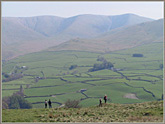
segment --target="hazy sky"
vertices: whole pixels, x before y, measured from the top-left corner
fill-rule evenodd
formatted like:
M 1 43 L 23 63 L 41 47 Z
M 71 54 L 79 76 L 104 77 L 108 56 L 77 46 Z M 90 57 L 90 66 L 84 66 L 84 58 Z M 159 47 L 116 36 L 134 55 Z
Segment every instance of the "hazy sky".
M 138 15 L 147 17 L 155 19 L 158 19 L 163 18 L 164 14 L 163 2 L 82 2 L 60 2 L 56 1 L 58 2 L 2 2 L 2 17 L 25 17 L 34 16 L 47 15 L 51 15 L 63 17 L 69 17 L 81 14 L 88 14 L 107 15 L 118 15 L 128 13 L 133 13 Z

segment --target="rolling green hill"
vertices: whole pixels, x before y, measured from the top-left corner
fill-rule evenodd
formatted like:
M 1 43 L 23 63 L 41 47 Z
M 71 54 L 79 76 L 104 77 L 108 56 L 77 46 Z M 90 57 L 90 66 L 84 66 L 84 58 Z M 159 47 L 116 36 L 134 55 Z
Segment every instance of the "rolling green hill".
M 149 102 L 137 104 L 124 104 L 126 105 L 118 104 L 111 104 L 103 105 L 103 107 L 98 107 L 96 106 L 84 108 L 62 108 L 42 109 L 13 109 L 9 110 L 7 109 L 2 111 L 2 122 L 156 122 L 163 122 L 163 103 L 164 102 L 161 101 L 157 102 Z
M 149 101 L 156 101 L 162 99 L 163 89 L 163 71 L 160 67 L 163 63 L 163 42 L 157 42 L 148 44 L 136 47 L 129 49 L 121 50 L 108 53 L 102 53 L 78 51 L 44 51 L 28 54 L 11 60 L 2 64 L 2 72 L 8 74 L 14 73 L 14 75 L 22 72 L 23 78 L 2 83 L 2 96 L 10 96 L 14 92 L 18 91 L 21 84 L 24 88 L 25 99 L 32 103 L 34 108 L 42 108 L 45 99 L 51 99 L 53 102 L 53 106 L 57 107 L 65 103 L 68 98 L 73 99 L 80 100 L 80 104 L 84 107 L 88 106 L 92 106 L 98 104 L 98 99 L 106 94 L 108 95 L 108 103 L 120 103 L 124 104 L 129 103 L 137 103 Z M 113 64 L 117 71 L 111 69 L 107 69 L 91 72 L 87 71 L 92 68 L 94 64 L 99 64 L 103 62 L 97 60 L 99 56 L 102 57 Z M 135 53 L 143 54 L 143 57 L 135 57 L 131 56 Z M 76 68 L 71 70 L 69 69 L 71 65 L 77 65 Z M 21 69 L 24 65 L 28 69 Z M 132 94 L 136 97 L 131 98 Z M 85 91 L 81 92 L 82 89 L 85 89 Z M 2 79 L 5 79 L 4 75 Z

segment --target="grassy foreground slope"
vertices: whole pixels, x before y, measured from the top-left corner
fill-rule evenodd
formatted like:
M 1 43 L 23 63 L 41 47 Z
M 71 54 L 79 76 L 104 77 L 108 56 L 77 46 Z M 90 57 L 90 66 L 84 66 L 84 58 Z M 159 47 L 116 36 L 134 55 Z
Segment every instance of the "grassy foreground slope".
M 2 121 L 5 122 L 163 122 L 163 101 L 157 101 L 155 102 L 151 102 L 132 104 L 113 104 L 113 103 L 105 105 L 105 104 L 101 107 L 95 106 L 84 108 L 62 108 L 42 109 L 17 109 L 13 110 L 11 109 L 7 109 L 2 111 Z

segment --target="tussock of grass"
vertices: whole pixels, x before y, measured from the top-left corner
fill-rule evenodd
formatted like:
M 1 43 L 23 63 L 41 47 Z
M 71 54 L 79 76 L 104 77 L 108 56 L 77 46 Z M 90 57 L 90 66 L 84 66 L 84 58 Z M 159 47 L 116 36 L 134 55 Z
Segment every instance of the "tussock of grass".
M 132 104 L 105 104 L 104 103 L 102 107 L 95 106 L 86 108 L 62 108 L 42 109 L 31 109 L 27 110 L 23 109 L 13 110 L 7 110 L 7 109 L 2 111 L 2 118 L 3 122 L 162 122 L 163 120 L 163 101 L 154 101 L 156 102 L 151 102 Z

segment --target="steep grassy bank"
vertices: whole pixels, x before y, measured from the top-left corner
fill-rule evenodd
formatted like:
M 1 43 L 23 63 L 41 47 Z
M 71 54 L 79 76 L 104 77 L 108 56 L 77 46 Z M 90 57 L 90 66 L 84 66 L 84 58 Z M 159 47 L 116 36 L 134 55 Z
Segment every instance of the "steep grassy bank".
M 149 102 L 133 104 L 111 104 L 103 105 L 103 107 L 98 107 L 96 106 L 84 108 L 69 108 L 71 109 L 63 108 L 41 109 L 24 109 L 11 110 L 7 109 L 2 111 L 2 121 L 5 122 L 163 122 L 163 101 L 156 101 L 154 102 Z

